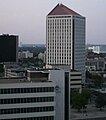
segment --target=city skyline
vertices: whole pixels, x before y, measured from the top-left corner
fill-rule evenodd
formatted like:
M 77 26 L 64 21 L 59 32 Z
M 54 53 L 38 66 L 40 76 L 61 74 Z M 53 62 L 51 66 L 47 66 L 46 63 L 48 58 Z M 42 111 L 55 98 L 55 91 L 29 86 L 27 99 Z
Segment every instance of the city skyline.
M 71 0 L 72 1 L 66 0 L 55 0 L 51 2 L 50 0 L 42 1 L 33 0 L 27 1 L 24 0 L 20 1 L 16 0 L 12 0 L 8 2 L 7 0 L 3 1 L 4 0 L 0 0 L 1 4 L 0 5 L 1 10 L 0 13 L 1 20 L 0 24 L 1 28 L 0 30 L 0 34 L 12 34 L 19 35 L 19 41 L 23 43 L 33 43 L 37 44 L 42 43 L 46 43 L 46 14 L 50 12 L 50 11 L 57 3 L 61 2 L 72 9 L 86 17 L 86 26 L 87 24 L 86 31 L 86 43 L 93 44 L 97 44 L 95 43 L 102 44 L 106 44 L 105 39 L 106 36 L 105 31 L 106 17 L 103 15 L 105 15 L 106 7 L 105 9 L 106 1 L 102 0 L 80 0 L 82 1 L 74 0 L 75 1 Z

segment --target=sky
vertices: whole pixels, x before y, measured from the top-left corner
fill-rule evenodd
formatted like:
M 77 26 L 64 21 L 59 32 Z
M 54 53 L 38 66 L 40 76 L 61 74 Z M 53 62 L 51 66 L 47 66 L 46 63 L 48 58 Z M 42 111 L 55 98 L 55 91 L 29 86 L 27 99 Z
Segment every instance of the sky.
M 10 34 L 19 35 L 19 42 L 31 44 L 39 44 L 46 43 L 46 16 L 58 3 L 62 3 L 63 4 L 82 15 L 82 16 L 86 17 L 86 43 L 93 44 L 106 44 L 106 0 L 0 0 L 0 34 Z

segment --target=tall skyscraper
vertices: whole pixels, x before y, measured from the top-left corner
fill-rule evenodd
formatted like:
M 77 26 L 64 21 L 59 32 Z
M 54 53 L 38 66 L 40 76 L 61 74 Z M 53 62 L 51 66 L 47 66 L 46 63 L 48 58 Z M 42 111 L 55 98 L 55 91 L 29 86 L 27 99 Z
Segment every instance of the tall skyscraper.
M 84 17 L 62 4 L 59 4 L 47 15 L 46 20 L 46 57 L 46 64 L 49 65 L 69 65 L 70 67 L 70 69 L 78 70 L 82 72 L 82 78 L 84 81 L 85 67 L 85 17 Z

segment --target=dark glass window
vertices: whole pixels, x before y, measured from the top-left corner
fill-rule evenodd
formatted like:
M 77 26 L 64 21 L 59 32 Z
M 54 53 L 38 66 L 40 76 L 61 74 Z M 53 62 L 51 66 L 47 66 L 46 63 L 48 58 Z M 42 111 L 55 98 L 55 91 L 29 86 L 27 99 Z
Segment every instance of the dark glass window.
M 35 98 L 19 98 L 5 99 L 0 99 L 0 104 L 10 104 L 23 103 L 28 103 L 41 102 L 53 102 L 54 101 L 54 97 L 35 97 L 37 98 L 33 97 Z
M 24 113 L 28 113 L 37 112 L 41 112 L 54 111 L 54 107 L 53 106 L 49 106 L 47 107 L 36 107 L 24 108 L 20 108 L 6 109 L 0 109 L 0 114 L 11 114 Z
M 36 117 L 24 118 L 18 118 L 8 119 L 4 119 L 7 120 L 54 120 L 54 116 L 45 116 L 43 117 Z M 3 118 L 2 120 L 4 120 Z
M 22 93 L 30 93 L 43 92 L 54 92 L 54 87 L 39 87 L 37 88 L 18 88 L 4 89 L 0 89 L 0 94 L 9 94 Z

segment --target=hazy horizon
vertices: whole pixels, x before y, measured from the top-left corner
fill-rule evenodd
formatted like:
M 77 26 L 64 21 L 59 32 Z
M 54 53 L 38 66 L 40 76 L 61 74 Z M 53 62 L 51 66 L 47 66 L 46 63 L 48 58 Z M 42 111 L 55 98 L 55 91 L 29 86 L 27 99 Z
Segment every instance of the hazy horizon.
M 106 22 L 106 18 L 105 14 L 106 10 L 106 0 L 52 0 L 54 1 L 48 0 L 39 1 L 35 0 L 0 0 L 0 24 L 0 34 L 14 34 L 19 35 L 19 41 L 23 43 L 34 44 L 45 44 L 46 42 L 46 16 L 59 2 L 64 4 L 68 7 L 77 12 L 83 16 L 86 17 L 86 43 L 91 44 L 106 44 L 106 39 L 105 41 L 106 35 L 105 28 Z

